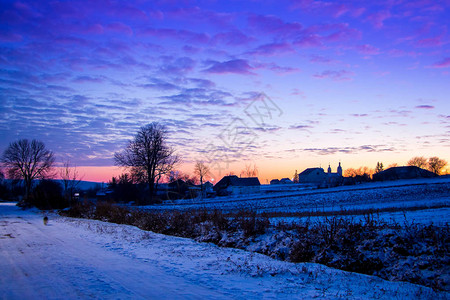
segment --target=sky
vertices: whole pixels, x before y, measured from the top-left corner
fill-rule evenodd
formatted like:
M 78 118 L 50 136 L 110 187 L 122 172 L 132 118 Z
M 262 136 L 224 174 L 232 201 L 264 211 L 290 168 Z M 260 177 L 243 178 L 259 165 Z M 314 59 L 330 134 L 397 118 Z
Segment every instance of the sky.
M 41 140 L 55 153 L 58 165 L 67 160 L 81 172 L 84 180 L 105 181 L 124 171 L 114 166 L 113 154 L 123 149 L 140 127 L 152 122 L 160 122 L 166 126 L 170 143 L 182 160 L 177 169 L 193 174 L 193 165 L 198 159 L 210 166 L 214 181 L 231 172 L 239 175 L 246 165 L 257 166 L 261 184 L 275 178 L 290 177 L 308 167 L 331 167 L 335 171 L 339 162 L 345 168 L 374 167 L 379 160 L 386 166 L 393 163 L 404 165 L 413 156 L 437 156 L 450 161 L 450 1 L 410 1 L 406 0 L 372 1 L 314 1 L 308 0 L 244 1 L 0 1 L 0 152 L 12 142 L 24 138 Z

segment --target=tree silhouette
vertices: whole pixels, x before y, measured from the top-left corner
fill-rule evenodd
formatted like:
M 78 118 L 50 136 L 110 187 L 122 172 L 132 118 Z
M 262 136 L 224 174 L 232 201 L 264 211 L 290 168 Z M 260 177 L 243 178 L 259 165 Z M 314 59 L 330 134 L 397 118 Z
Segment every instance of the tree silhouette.
M 64 162 L 63 166 L 60 170 L 60 175 L 63 185 L 64 191 L 64 195 L 66 199 L 69 203 L 71 206 L 73 203 L 73 196 L 76 188 L 82 180 L 82 176 L 80 178 L 76 167 L 72 167 L 69 161 L 65 161 L 67 162 Z
M 201 198 L 203 198 L 203 178 L 209 175 L 210 174 L 210 170 L 208 166 L 203 163 L 204 162 L 197 161 L 195 165 L 194 173 L 198 176 L 200 180 L 201 190 Z
M 428 168 L 429 170 L 437 175 L 440 175 L 442 169 L 447 165 L 447 161 L 444 160 L 437 157 L 430 157 L 428 161 Z
M 407 162 L 408 167 L 409 166 L 415 166 L 423 169 L 427 168 L 428 164 L 427 165 L 427 160 L 425 157 L 421 156 L 419 157 L 417 156 L 412 158 Z
M 250 177 L 255 177 L 257 176 L 259 171 L 258 170 L 257 166 L 254 163 L 253 167 L 249 164 L 247 165 L 245 165 L 245 167 L 241 172 L 241 176 Z
M 295 183 L 299 183 L 299 176 L 297 170 L 295 170 L 295 173 L 293 178 L 293 182 Z
M 120 152 L 116 152 L 114 156 L 116 165 L 131 169 L 133 176 L 148 184 L 150 199 L 152 200 L 157 188 L 156 186 L 159 180 L 163 175 L 168 174 L 179 160 L 178 156 L 175 154 L 175 150 L 167 144 L 168 135 L 164 126 L 156 122 L 154 122 L 140 128 L 132 141 L 131 139 L 124 150 Z
M 378 173 L 384 170 L 384 167 L 382 161 L 381 163 L 379 162 L 378 161 L 375 169 L 375 173 Z
M 23 179 L 25 184 L 25 201 L 29 203 L 30 199 L 31 189 L 33 180 L 38 179 L 43 179 L 51 176 L 50 171 L 51 173 L 54 162 L 54 155 L 52 151 L 48 150 L 43 142 L 33 139 L 31 142 L 25 138 L 9 144 L 2 156 L 1 161 L 8 172 L 9 177 L 15 179 Z

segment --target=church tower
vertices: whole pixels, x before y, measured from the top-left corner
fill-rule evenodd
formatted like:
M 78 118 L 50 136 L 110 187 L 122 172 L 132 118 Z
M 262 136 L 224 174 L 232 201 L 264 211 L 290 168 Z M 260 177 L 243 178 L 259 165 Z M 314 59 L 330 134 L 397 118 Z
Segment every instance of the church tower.
M 331 174 L 332 172 L 330 165 L 330 163 L 328 169 L 328 174 Z
M 343 174 L 341 164 L 339 161 L 339 167 L 338 165 L 337 171 L 338 175 L 342 176 L 342 172 Z

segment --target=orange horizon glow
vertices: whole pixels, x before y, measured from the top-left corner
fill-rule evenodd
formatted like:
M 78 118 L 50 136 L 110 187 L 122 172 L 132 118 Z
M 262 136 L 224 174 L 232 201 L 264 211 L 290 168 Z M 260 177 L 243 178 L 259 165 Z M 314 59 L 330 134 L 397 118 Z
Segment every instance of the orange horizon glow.
M 383 162 L 385 169 L 391 164 L 396 163 L 400 166 L 405 166 L 410 158 L 402 158 L 387 160 L 379 160 L 367 161 L 352 157 L 352 159 L 338 159 L 325 162 L 323 158 L 311 158 L 307 161 L 301 160 L 263 160 L 255 162 L 245 162 L 232 164 L 220 170 L 210 165 L 211 175 L 206 177 L 206 181 L 210 181 L 214 183 L 218 182 L 221 178 L 231 173 L 240 177 L 246 164 L 256 165 L 258 172 L 257 176 L 262 184 L 267 184 L 273 179 L 289 178 L 292 179 L 296 170 L 300 173 L 307 168 L 321 167 L 326 171 L 330 163 L 333 172 L 335 172 L 340 161 L 344 172 L 346 169 L 353 168 L 355 169 L 366 166 L 373 170 L 378 161 Z M 121 174 L 126 173 L 126 169 L 115 166 L 83 166 L 75 168 L 78 173 L 78 178 L 87 181 L 103 183 L 109 182 L 113 176 L 117 177 Z M 192 176 L 194 175 L 194 163 L 180 165 L 177 169 L 183 173 Z M 450 174 L 450 166 L 448 165 L 443 169 L 443 174 Z M 447 162 L 450 161 L 444 157 Z

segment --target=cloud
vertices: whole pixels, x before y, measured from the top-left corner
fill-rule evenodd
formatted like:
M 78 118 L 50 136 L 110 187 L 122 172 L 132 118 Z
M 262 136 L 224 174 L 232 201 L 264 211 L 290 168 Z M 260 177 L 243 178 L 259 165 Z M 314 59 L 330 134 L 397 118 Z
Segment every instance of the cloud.
M 384 22 L 391 17 L 391 13 L 387 10 L 385 10 L 369 15 L 367 18 L 367 19 L 375 28 L 380 29 L 384 27 Z
M 178 86 L 158 78 L 149 78 L 149 82 L 148 83 L 138 84 L 139 87 L 153 89 L 164 91 L 175 90 L 179 89 L 179 87 Z
M 331 64 L 335 63 L 338 61 L 319 55 L 315 55 L 315 54 L 311 56 L 310 61 L 310 62 L 314 63 L 318 63 Z
M 248 22 L 250 27 L 261 32 L 265 34 L 269 33 L 276 34 L 278 38 L 292 38 L 299 35 L 303 27 L 299 22 L 293 22 L 289 23 L 284 21 L 278 17 L 273 15 L 261 15 L 251 14 L 248 18 Z
M 442 37 L 440 36 L 436 36 L 438 37 L 428 38 L 422 39 L 416 42 L 416 46 L 421 47 L 438 47 L 442 45 Z
M 217 34 L 212 37 L 211 42 L 213 44 L 222 44 L 234 46 L 246 45 L 251 42 L 255 40 L 254 38 L 248 36 L 239 30 L 232 30 L 234 31 L 222 32 Z
M 366 55 L 375 55 L 380 54 L 380 49 L 368 44 L 363 44 L 365 45 L 360 45 L 355 47 L 356 50 L 360 53 Z
M 335 147 L 315 148 L 311 148 L 299 149 L 302 151 L 315 153 L 321 155 L 331 155 L 339 153 L 350 154 L 355 154 L 361 152 L 390 152 L 395 151 L 395 149 L 386 145 L 361 145 L 363 146 L 353 147 Z
M 190 24 L 195 23 L 199 23 L 203 25 L 207 23 L 215 26 L 221 28 L 228 27 L 235 18 L 234 14 L 230 13 L 218 12 L 205 9 L 204 9 L 197 6 L 193 7 L 184 7 L 176 9 L 169 10 L 164 14 L 169 18 L 183 20 Z
M 414 107 L 417 109 L 434 109 L 435 107 L 431 105 L 419 105 Z
M 179 105 L 184 106 L 191 107 L 195 105 L 208 106 L 219 106 L 226 107 L 233 106 L 236 104 L 233 97 L 230 93 L 223 91 L 215 89 L 206 88 L 183 88 L 179 93 L 171 95 L 164 96 L 158 97 L 163 100 L 163 101 L 158 104 L 163 105 Z
M 258 47 L 246 53 L 252 55 L 271 56 L 281 54 L 286 54 L 295 52 L 290 43 L 271 43 L 269 44 L 265 44 Z
M 205 33 L 199 33 L 189 30 L 180 29 L 162 28 L 147 28 L 139 31 L 139 35 L 144 36 L 151 36 L 160 39 L 166 39 L 168 38 L 185 41 L 190 43 L 199 44 L 197 43 L 204 44 L 210 42 L 210 36 Z
M 341 44 L 346 45 L 349 41 L 353 41 L 361 39 L 362 34 L 359 30 L 352 28 L 346 23 L 338 23 L 334 24 L 329 24 L 313 25 L 301 31 L 293 40 L 293 44 L 299 47 L 305 48 L 308 47 L 323 47 L 328 44 Z
M 131 36 L 133 33 L 133 31 L 131 27 L 121 22 L 114 22 L 109 24 L 105 27 L 109 30 L 115 33 L 119 33 Z
M 289 128 L 289 129 L 294 130 L 305 130 L 313 128 L 311 125 L 308 125 L 300 124 L 298 125 L 291 125 Z
M 320 73 L 314 74 L 313 77 L 320 79 L 331 79 L 335 81 L 348 81 L 352 80 L 351 76 L 355 75 L 354 74 L 353 72 L 344 70 L 336 71 L 331 70 L 327 70 Z
M 99 83 L 103 82 L 103 79 L 98 77 L 86 76 L 87 75 L 83 76 L 78 76 L 72 80 L 73 82 L 80 83 Z
M 447 57 L 442 60 L 438 62 L 437 62 L 430 67 L 437 68 L 446 68 L 450 67 L 450 57 Z
M 188 72 L 192 71 L 195 66 L 196 62 L 192 59 L 189 57 L 180 57 L 175 59 L 172 57 L 162 57 L 163 62 L 161 66 L 160 67 L 160 72 L 165 75 L 180 74 L 188 73 Z
M 234 59 L 229 61 L 221 62 L 213 62 L 212 65 L 208 69 L 204 70 L 204 72 L 217 74 L 226 74 L 230 73 L 241 74 L 251 75 L 255 74 L 251 71 L 255 69 L 250 65 L 248 61 L 243 59 Z

